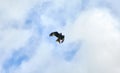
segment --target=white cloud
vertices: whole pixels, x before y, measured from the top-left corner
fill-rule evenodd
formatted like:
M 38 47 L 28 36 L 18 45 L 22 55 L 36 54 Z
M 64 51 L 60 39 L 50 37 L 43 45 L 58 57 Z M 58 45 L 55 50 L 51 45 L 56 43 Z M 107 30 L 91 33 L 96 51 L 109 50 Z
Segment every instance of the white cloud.
M 14 25 L 13 21 L 14 22 L 16 22 L 17 26 L 23 26 L 23 23 L 25 19 L 26 18 L 28 13 L 32 7 L 36 5 L 37 3 L 41 3 L 40 2 L 39 0 L 21 0 L 23 1 L 19 0 L 15 1 L 17 0 L 10 0 L 12 1 L 6 0 L 2 1 L 4 0 L 0 0 L 0 17 L 1 15 L 0 20 L 0 29 Z
M 67 36 L 65 37 L 67 38 L 66 41 L 67 41 L 66 43 L 82 40 L 83 40 L 83 44 L 80 51 L 78 52 L 76 56 L 73 60 L 72 62 L 67 62 L 63 60 L 56 60 L 56 58 L 53 58 L 53 59 L 50 63 L 47 69 L 46 71 L 45 69 L 45 73 L 65 73 L 101 73 L 118 73 L 119 71 L 120 64 L 119 59 L 119 51 L 120 45 L 119 47 L 120 39 L 120 32 L 116 29 L 114 25 L 118 24 L 119 22 L 110 14 L 109 10 L 103 9 L 93 9 L 91 10 L 90 10 L 83 12 L 80 16 L 76 21 L 75 24 L 66 26 L 64 29 Z M 114 70 L 118 69 L 117 70 L 117 71 Z M 64 47 L 63 49 L 65 49 Z
M 0 35 L 1 35 L 0 38 L 0 42 L 1 40 L 0 45 L 0 58 L 1 56 L 0 66 L 2 66 L 2 65 L 5 61 L 7 59 L 12 55 L 13 51 L 20 49 L 20 47 L 23 47 L 27 42 L 31 36 L 32 34 L 29 30 L 25 30 L 21 29 L 22 30 L 18 29 L 12 29 L 14 28 L 10 29 L 12 28 L 5 30 L 1 30 Z
M 115 14 L 117 17 L 120 13 L 119 5 L 120 7 L 119 3 L 120 1 L 118 0 L 113 0 L 115 1 L 109 0 L 105 0 L 106 4 L 107 2 L 112 9 L 114 13 L 115 11 Z
M 116 18 L 112 16 L 112 15 L 108 9 L 105 9 L 93 8 L 82 12 L 80 14 L 74 23 L 70 25 L 68 21 L 68 24 L 62 28 L 56 27 L 60 25 L 55 25 L 57 30 L 57 28 L 62 31 L 65 35 L 65 39 L 64 43 L 60 45 L 51 43 L 47 40 L 46 34 L 43 33 L 46 32 L 45 28 L 41 35 L 40 35 L 35 31 L 38 29 L 21 29 L 9 28 L 5 29 L 0 32 L 1 43 L 0 48 L 1 59 L 0 64 L 0 72 L 2 73 L 2 65 L 3 61 L 11 55 L 13 51 L 19 49 L 19 47 L 24 46 L 31 36 L 37 35 L 37 39 L 40 36 L 40 38 L 42 39 L 38 40 L 37 46 L 32 49 L 36 49 L 35 50 L 34 56 L 33 54 L 28 61 L 22 62 L 22 64 L 16 68 L 12 69 L 11 68 L 11 73 L 119 73 L 120 71 L 120 60 L 119 56 L 120 48 L 119 44 L 120 42 L 120 32 L 116 27 L 119 23 Z M 36 1 L 31 0 L 29 3 L 29 0 L 21 1 L 11 1 L 7 3 L 6 2 L 7 0 L 3 1 L 5 2 L 1 1 L 0 3 L 4 3 L 0 6 L 1 11 L 5 11 L 5 14 L 4 12 L 0 15 L 4 15 L 0 18 L 2 22 L 2 23 L 11 21 L 11 19 L 20 21 L 24 21 L 24 17 L 29 10 L 33 5 L 40 1 L 34 0 Z M 68 62 L 63 57 L 65 56 L 58 56 L 56 55 L 62 54 L 73 45 L 68 45 L 71 43 L 77 44 L 74 42 L 81 42 L 82 40 L 82 45 L 81 45 L 76 48 L 80 48 L 75 55 L 72 60 Z M 42 19 L 45 26 L 50 26 L 46 24 L 50 23 L 49 22 L 54 23 L 54 20 L 49 18 L 48 17 L 43 15 Z M 63 4 L 67 6 L 64 2 L 65 1 L 55 1 L 55 4 L 61 3 L 58 5 L 58 8 L 64 7 Z M 71 12 L 71 6 L 69 9 L 69 3 L 68 5 L 68 14 L 70 10 Z M 1 24 L 0 26 L 1 28 L 5 25 Z M 76 5 L 77 1 L 73 4 Z M 48 20 L 48 22 L 44 22 L 47 20 Z M 93 2 L 93 7 L 94 7 L 94 3 Z M 72 1 L 70 4 L 71 5 Z M 49 10 L 48 13 L 49 15 Z M 68 46 L 70 47 L 65 47 Z M 59 54 L 54 54 L 57 53 Z
M 10 0 L 6 0 L 2 1 L 2 0 L 0 2 L 0 17 L 1 15 L 0 20 L 0 42 L 1 40 L 0 45 L 0 56 L 1 54 L 0 66 L 1 70 L 0 71 L 2 71 L 2 69 L 3 64 L 6 60 L 6 59 L 10 58 L 13 52 L 14 51 L 19 49 L 24 46 L 28 43 L 28 41 L 33 34 L 33 30 L 31 29 L 23 29 L 19 28 L 20 27 L 24 25 L 23 22 L 24 24 L 25 19 L 27 16 L 28 11 L 36 4 L 38 4 L 36 3 L 41 1 L 35 0 L 22 0 L 24 1 L 16 0 L 18 1 L 13 0 L 9 1 Z M 14 27 L 14 26 L 18 26 L 18 27 L 18 29 Z M 4 72 L 0 72 L 2 73 Z
M 67 27 L 67 31 L 66 34 L 69 33 L 70 33 L 68 37 L 68 38 L 76 41 L 79 40 L 83 40 L 84 44 L 83 48 L 81 48 L 81 50 L 84 54 L 81 55 L 84 57 L 86 57 L 86 59 L 81 59 L 80 58 L 79 53 L 77 58 L 75 59 L 79 60 L 87 60 L 85 65 L 85 69 L 82 69 L 88 71 L 87 73 L 115 73 L 115 69 L 116 69 L 120 68 L 120 62 L 117 62 L 120 60 L 119 55 L 120 49 L 119 51 L 120 45 L 119 47 L 120 39 L 120 33 L 115 26 L 116 25 L 120 23 L 112 16 L 108 10 L 104 9 L 92 9 L 82 13 L 73 26 L 69 27 Z M 81 64 L 81 62 L 78 63 Z M 120 71 L 119 69 L 118 72 Z M 84 64 L 81 66 L 83 66 Z
M 45 42 L 45 39 L 42 41 L 46 43 L 41 43 L 41 44 L 35 55 L 29 62 L 23 63 L 19 69 L 14 72 L 17 73 L 15 72 L 30 73 L 40 73 L 38 72 L 47 73 L 87 73 L 118 73 L 120 72 L 119 67 L 120 69 L 120 64 L 119 59 L 120 61 L 119 55 L 120 49 L 119 51 L 120 45 L 119 47 L 120 39 L 120 33 L 114 26 L 114 25 L 120 23 L 110 14 L 109 10 L 105 9 L 95 9 L 97 8 L 86 11 L 85 11 L 81 14 L 80 15 L 73 25 L 66 25 L 65 29 L 64 27 L 64 31 L 66 34 L 66 42 L 61 45 L 56 45 L 59 46 L 63 49 L 67 49 L 65 47 L 61 47 L 67 45 L 68 43 L 82 40 L 82 44 L 80 48 L 80 49 L 75 56 L 72 61 L 68 62 L 63 59 L 59 58 L 57 58 L 51 54 L 55 51 L 54 50 L 53 48 L 58 49 L 58 47 L 56 48 L 52 43 L 50 48 L 50 43 Z M 49 45 L 49 49 L 48 46 L 45 45 Z M 64 51 L 59 51 L 62 52 Z

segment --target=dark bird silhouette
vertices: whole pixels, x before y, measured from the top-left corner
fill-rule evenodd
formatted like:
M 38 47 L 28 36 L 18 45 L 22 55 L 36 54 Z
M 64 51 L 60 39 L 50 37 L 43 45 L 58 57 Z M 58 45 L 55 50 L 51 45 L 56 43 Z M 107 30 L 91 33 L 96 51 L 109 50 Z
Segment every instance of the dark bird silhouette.
M 63 33 L 53 32 L 48 35 L 50 36 L 56 36 L 57 38 L 57 40 L 56 41 L 60 43 L 63 43 L 64 39 L 64 35 L 61 34 Z

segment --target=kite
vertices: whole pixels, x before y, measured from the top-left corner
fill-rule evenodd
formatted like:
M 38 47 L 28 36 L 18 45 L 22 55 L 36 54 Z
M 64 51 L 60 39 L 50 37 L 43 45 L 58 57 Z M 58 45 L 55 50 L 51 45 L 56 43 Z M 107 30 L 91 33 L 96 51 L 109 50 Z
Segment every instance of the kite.
M 63 43 L 64 42 L 64 38 L 65 36 L 61 34 L 63 33 L 54 32 L 53 32 L 48 35 L 50 36 L 56 36 L 57 38 L 57 40 L 56 41 L 60 43 Z

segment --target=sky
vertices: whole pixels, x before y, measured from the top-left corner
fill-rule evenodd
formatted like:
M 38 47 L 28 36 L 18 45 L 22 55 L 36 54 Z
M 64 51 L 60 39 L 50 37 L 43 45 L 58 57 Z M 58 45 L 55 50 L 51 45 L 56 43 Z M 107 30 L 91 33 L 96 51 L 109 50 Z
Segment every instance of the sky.
M 119 46 L 120 40 L 120 8 L 119 10 L 120 5 L 120 1 L 116 0 L 4 0 L 0 0 L 0 73 L 120 73 L 120 44 Z M 56 31 L 60 32 L 65 35 L 65 41 L 61 44 L 60 45 L 57 41 L 56 43 L 56 37 L 49 37 L 49 34 L 54 31 Z

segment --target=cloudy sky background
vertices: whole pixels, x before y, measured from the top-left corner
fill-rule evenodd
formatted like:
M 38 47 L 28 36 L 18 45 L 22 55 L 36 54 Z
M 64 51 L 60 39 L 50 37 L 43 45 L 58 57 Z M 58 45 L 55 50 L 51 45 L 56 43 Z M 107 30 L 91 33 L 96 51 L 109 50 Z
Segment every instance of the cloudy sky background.
M 120 5 L 120 1 L 116 0 L 0 0 L 0 73 L 120 73 L 120 17 L 120 8 L 119 10 Z M 57 31 L 61 32 L 65 35 L 65 39 L 64 43 L 60 44 L 55 41 L 57 39 L 54 37 L 49 37 L 49 33 L 53 32 L 51 31 Z

